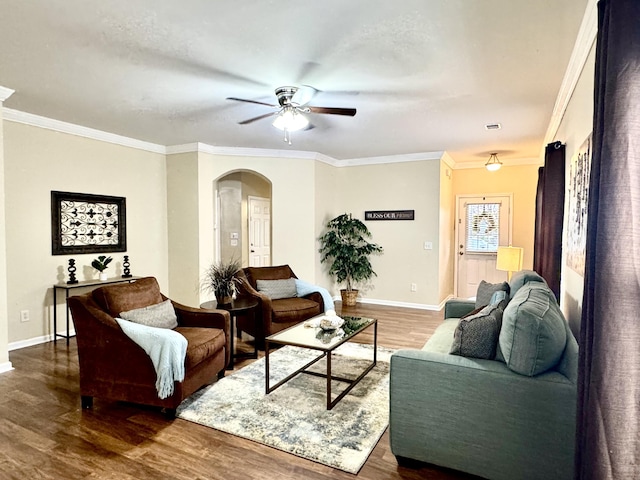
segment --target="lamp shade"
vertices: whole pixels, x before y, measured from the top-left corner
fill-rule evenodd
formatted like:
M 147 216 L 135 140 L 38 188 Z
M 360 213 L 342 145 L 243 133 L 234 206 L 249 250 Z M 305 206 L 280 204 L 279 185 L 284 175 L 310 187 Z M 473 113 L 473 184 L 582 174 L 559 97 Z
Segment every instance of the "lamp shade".
M 496 270 L 505 271 L 509 272 L 509 279 L 512 272 L 521 270 L 523 263 L 523 247 L 499 246 L 497 252 Z
M 291 107 L 284 107 L 283 111 L 279 113 L 272 124 L 275 127 L 281 130 L 286 130 L 290 132 L 297 131 L 306 128 L 309 124 L 308 119 L 293 108 Z
M 502 161 L 501 163 L 499 159 L 498 160 L 497 153 L 491 153 L 489 159 L 485 165 L 485 166 L 488 171 L 496 171 L 500 169 L 502 165 Z

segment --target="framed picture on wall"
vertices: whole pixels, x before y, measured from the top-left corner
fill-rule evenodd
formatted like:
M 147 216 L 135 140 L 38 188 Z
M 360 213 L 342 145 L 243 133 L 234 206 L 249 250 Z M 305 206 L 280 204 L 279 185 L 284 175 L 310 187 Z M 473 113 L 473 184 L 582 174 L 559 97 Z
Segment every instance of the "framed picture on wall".
M 52 226 L 52 255 L 58 255 L 121 252 L 126 251 L 126 198 L 120 197 L 67 192 L 51 191 Z

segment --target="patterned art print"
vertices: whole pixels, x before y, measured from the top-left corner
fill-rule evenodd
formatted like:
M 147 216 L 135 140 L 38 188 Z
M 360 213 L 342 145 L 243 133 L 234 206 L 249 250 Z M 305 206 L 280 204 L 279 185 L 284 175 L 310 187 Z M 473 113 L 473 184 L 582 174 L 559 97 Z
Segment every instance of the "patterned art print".
M 590 134 L 578 151 L 572 158 L 570 163 L 569 184 L 569 209 L 567 253 L 567 265 L 579 274 L 584 277 L 587 219 L 589 186 L 591 159 L 591 136 Z
M 83 253 L 113 252 L 126 250 L 126 243 L 124 226 L 125 218 L 125 199 L 121 197 L 111 197 L 63 192 L 52 192 L 53 240 L 53 254 Z

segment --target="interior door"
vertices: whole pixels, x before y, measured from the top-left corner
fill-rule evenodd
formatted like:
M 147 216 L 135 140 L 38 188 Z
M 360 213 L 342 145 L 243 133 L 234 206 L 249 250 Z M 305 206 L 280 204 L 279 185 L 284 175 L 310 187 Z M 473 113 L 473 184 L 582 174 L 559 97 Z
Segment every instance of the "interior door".
M 475 297 L 478 285 L 483 280 L 492 283 L 497 283 L 507 279 L 507 273 L 496 269 L 497 246 L 510 245 L 512 224 L 511 215 L 511 195 L 490 195 L 485 196 L 458 196 L 456 231 L 457 246 L 457 287 L 456 296 L 463 298 Z
M 253 266 L 258 267 L 271 265 L 271 211 L 270 213 L 271 204 L 270 199 L 266 198 L 248 196 L 249 224 L 249 266 Z

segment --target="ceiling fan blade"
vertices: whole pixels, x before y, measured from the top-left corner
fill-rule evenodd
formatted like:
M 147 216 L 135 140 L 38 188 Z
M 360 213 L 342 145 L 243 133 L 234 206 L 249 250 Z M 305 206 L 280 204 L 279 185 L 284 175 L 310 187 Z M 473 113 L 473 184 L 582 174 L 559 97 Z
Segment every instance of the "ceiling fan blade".
M 230 100 L 232 100 L 242 102 L 256 104 L 272 107 L 279 107 L 275 105 L 253 100 L 245 99 L 234 97 L 228 97 L 225 99 Z
M 278 113 L 279 112 L 270 112 L 266 114 L 265 114 L 249 119 L 239 122 L 238 123 L 238 124 L 243 125 L 249 124 L 254 122 L 274 115 Z
M 304 86 L 299 87 L 291 99 L 291 103 L 296 104 L 300 106 L 303 106 L 310 102 L 311 100 L 316 94 L 318 90 L 311 86 L 307 85 L 302 85 Z
M 342 108 L 322 107 L 308 106 L 304 108 L 310 109 L 308 110 L 313 113 L 326 114 L 330 114 L 350 116 L 356 116 L 356 108 Z

